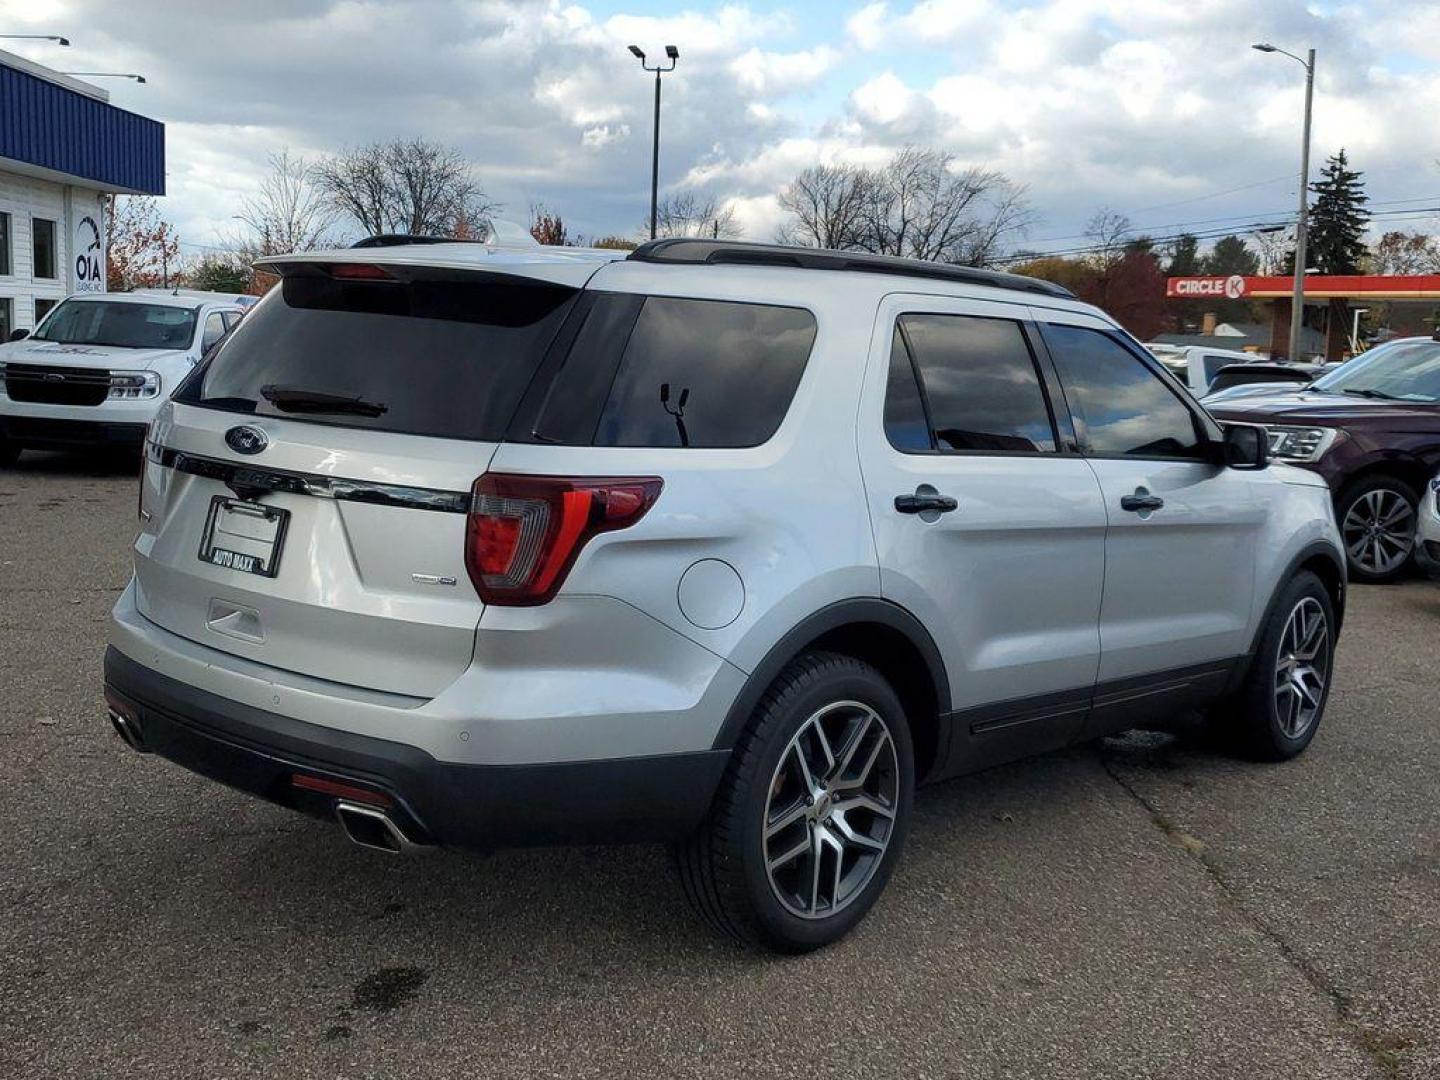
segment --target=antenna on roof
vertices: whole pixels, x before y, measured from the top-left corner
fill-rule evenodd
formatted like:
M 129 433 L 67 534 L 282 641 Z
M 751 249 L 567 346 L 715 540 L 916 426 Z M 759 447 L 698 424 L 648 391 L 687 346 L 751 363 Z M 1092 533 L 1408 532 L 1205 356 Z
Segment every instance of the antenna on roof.
M 493 218 L 490 223 L 490 233 L 485 244 L 491 247 L 531 249 L 541 246 L 527 228 L 514 222 Z

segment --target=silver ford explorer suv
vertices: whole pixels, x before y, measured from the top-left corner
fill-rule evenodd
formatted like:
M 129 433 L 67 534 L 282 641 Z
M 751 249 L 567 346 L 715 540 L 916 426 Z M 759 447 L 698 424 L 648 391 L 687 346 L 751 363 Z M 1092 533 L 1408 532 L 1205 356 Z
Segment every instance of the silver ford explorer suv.
M 262 264 L 282 280 L 181 386 L 148 432 L 133 580 L 115 607 L 104 673 L 111 720 L 127 744 L 272 801 L 338 822 L 357 844 L 388 851 L 561 842 L 668 840 L 693 905 L 715 929 L 757 946 L 803 952 L 843 936 L 875 902 L 899 860 L 917 786 L 1202 708 L 1237 749 L 1273 761 L 1302 752 L 1322 722 L 1344 604 L 1344 557 L 1323 478 L 1269 461 L 1260 428 L 1219 425 L 1111 318 L 1046 282 L 986 271 L 854 254 L 689 239 L 652 241 L 632 253 L 381 239 L 354 249 L 283 256 Z

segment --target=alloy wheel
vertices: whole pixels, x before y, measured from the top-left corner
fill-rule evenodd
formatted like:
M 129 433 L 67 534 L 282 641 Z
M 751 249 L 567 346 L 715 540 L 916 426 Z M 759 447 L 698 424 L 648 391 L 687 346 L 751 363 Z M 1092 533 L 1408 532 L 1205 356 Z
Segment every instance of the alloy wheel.
M 1342 524 L 1343 539 L 1350 559 L 1363 570 L 1376 575 L 1388 574 L 1400 568 L 1409 557 L 1413 548 L 1416 523 L 1415 509 L 1404 495 L 1390 488 L 1376 488 L 1358 497 L 1350 506 Z
M 805 919 L 827 918 L 842 910 L 860 896 L 882 862 L 894 831 L 899 795 L 899 770 L 893 738 L 883 718 L 871 707 L 853 700 L 829 704 L 812 714 L 790 740 L 773 773 L 765 806 L 763 848 L 767 876 L 775 896 L 790 913 Z
M 1275 697 L 1276 713 L 1281 729 L 1288 738 L 1297 739 L 1304 735 L 1317 720 L 1324 702 L 1330 664 L 1328 621 L 1324 609 L 1315 598 L 1307 596 L 1300 600 L 1290 614 L 1280 637 L 1275 672 Z

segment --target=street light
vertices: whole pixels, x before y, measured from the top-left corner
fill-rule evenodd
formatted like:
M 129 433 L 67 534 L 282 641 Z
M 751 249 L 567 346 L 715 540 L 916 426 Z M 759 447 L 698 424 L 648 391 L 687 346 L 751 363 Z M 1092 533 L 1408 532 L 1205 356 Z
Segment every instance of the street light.
M 1361 316 L 1369 311 L 1367 308 L 1354 308 L 1353 315 L 1351 342 L 1352 355 L 1359 352 L 1359 336 L 1358 338 L 1360 320 Z
M 63 47 L 69 47 L 70 41 L 62 36 L 52 35 L 0 34 L 0 39 L 52 41 Z
M 629 50 L 640 62 L 644 71 L 655 73 L 655 93 L 652 162 L 652 180 L 650 226 L 650 239 L 655 240 L 657 233 L 659 142 L 661 94 L 661 74 L 674 70 L 678 61 L 679 52 L 675 45 L 666 45 L 665 52 L 670 62 L 667 67 L 651 66 L 646 63 L 646 55 L 638 46 L 630 45 Z
M 60 73 L 69 76 L 94 78 L 99 77 L 130 79 L 144 85 L 147 81 L 143 75 L 131 73 L 97 72 L 84 72 L 69 71 Z
M 1311 136 L 1311 123 L 1316 50 L 1310 49 L 1304 59 L 1268 43 L 1256 43 L 1251 48 L 1264 53 L 1278 53 L 1299 62 L 1306 68 L 1306 89 L 1303 128 L 1301 171 L 1296 239 L 1295 266 L 1290 335 L 1290 360 L 1300 361 L 1300 341 L 1303 313 L 1307 231 L 1308 195 L 1308 172 Z

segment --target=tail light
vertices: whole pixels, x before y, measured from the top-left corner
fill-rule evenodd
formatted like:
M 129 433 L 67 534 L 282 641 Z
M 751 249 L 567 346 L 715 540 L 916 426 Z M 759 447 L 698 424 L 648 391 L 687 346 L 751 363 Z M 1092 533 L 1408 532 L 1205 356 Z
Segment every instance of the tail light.
M 466 567 L 479 596 L 487 605 L 530 606 L 547 603 L 556 593 L 585 543 L 599 533 L 627 528 L 640 520 L 658 498 L 664 482 L 656 477 L 606 478 L 570 478 L 486 473 L 475 482 L 466 535 Z

